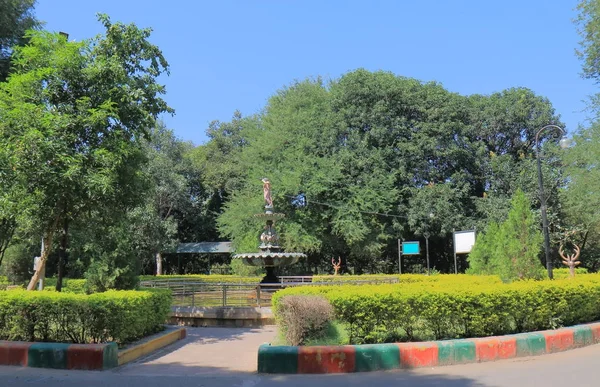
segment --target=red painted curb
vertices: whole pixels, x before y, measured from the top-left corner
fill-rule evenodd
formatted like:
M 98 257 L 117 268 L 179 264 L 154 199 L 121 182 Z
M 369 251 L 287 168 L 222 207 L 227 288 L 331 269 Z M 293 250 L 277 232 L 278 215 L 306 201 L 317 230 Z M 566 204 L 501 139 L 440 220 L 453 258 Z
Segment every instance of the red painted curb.
M 489 337 L 409 343 L 395 343 L 399 350 L 399 360 L 394 354 L 390 355 L 390 343 L 384 344 L 379 352 L 376 344 L 370 345 L 368 351 L 359 353 L 360 364 L 356 364 L 356 349 L 361 347 L 352 345 L 307 347 L 289 346 L 274 347 L 273 351 L 285 351 L 298 354 L 297 362 L 298 368 L 284 367 L 272 360 L 276 358 L 277 353 L 267 354 L 271 347 L 265 347 L 259 361 L 259 369 L 270 369 L 269 373 L 341 373 L 360 372 L 381 369 L 382 362 L 386 362 L 387 369 L 429 367 L 491 361 L 559 352 L 600 343 L 600 322 L 595 322 L 558 329 Z
M 594 343 L 599 343 L 600 341 L 600 323 L 596 323 L 592 324 L 588 324 L 588 325 L 591 329 Z
M 31 343 L 23 342 L 0 341 L 0 365 L 27 366 L 28 362 L 28 353 Z
M 425 342 L 421 343 L 397 343 L 400 351 L 400 361 L 401 367 L 406 368 L 431 367 L 438 365 L 438 346 L 433 342 Z
M 91 346 L 84 344 L 71 344 L 67 350 L 67 369 L 92 370 L 103 370 L 103 357 L 105 345 L 99 345 Z
M 504 359 L 513 358 L 517 356 L 517 346 L 515 337 L 507 337 L 505 338 L 499 338 L 498 355 L 498 359 Z
M 568 328 L 555 331 L 547 331 L 543 332 L 546 342 L 546 353 L 553 353 L 567 350 L 574 347 L 574 335 L 573 330 Z
M 299 347 L 298 354 L 298 373 L 309 374 L 334 373 L 345 373 L 354 372 L 355 364 L 355 348 L 352 346 L 315 346 L 313 347 Z
M 516 357 L 517 352 L 516 349 L 516 338 L 512 337 L 490 337 L 486 338 L 480 338 L 470 339 L 476 344 L 476 362 L 496 361 L 495 360 L 512 358 Z

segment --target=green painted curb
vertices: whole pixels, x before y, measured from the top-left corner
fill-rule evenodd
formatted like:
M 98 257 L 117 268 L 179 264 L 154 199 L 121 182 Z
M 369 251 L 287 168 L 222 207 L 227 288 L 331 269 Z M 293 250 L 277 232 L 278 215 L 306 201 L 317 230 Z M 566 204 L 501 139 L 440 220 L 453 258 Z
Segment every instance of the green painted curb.
M 574 340 L 574 347 L 582 347 L 594 344 L 594 339 L 592 329 L 588 326 L 581 325 L 572 327 Z
M 118 366 L 118 346 L 115 342 L 111 342 L 106 344 L 103 351 L 103 370 L 114 368 Z
M 515 335 L 516 341 L 516 345 L 517 349 L 516 357 L 539 355 L 540 354 L 546 353 L 546 345 L 545 336 L 541 333 L 525 333 Z
M 260 346 L 258 352 L 258 373 L 269 373 L 296 374 L 298 371 L 298 347 L 290 346 L 271 346 L 267 344 Z
M 28 366 L 33 367 L 45 368 L 66 369 L 67 367 L 67 349 L 69 348 L 69 344 L 61 343 L 34 343 L 29 347 L 28 356 Z
M 476 346 L 475 342 L 467 340 L 453 340 L 454 348 L 454 364 L 469 363 L 476 362 Z
M 366 372 L 371 371 L 396 369 L 400 368 L 400 351 L 398 345 L 394 344 L 371 344 L 367 345 L 355 345 L 355 372 Z
M 546 336 L 567 331 L 573 334 L 573 348 L 582 347 L 594 344 L 598 341 L 594 335 L 600 326 L 598 322 L 577 325 L 557 330 L 550 330 L 501 336 L 483 337 L 487 339 L 496 339 L 501 342 L 514 339 L 516 348 L 514 355 L 507 357 L 503 357 L 503 359 L 546 354 Z M 387 343 L 383 344 L 353 345 L 355 352 L 355 368 L 346 372 L 363 372 L 396 369 L 402 368 L 400 345 Z M 258 373 L 287 373 L 298 373 L 299 347 L 289 346 L 277 346 L 263 345 L 259 349 Z M 455 339 L 429 342 L 436 344 L 438 351 L 438 366 L 472 363 L 477 363 L 477 343 L 472 339 Z M 421 347 L 424 343 L 413 343 L 416 349 Z M 407 349 L 411 350 L 410 343 L 404 343 Z
M 438 347 L 438 365 L 450 365 L 454 364 L 454 343 L 451 339 L 450 341 L 438 341 L 434 342 Z

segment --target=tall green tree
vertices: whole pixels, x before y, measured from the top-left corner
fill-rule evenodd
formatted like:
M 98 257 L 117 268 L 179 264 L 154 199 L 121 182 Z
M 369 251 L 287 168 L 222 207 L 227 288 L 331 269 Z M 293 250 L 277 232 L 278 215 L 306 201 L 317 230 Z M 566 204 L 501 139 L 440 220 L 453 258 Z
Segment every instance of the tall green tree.
M 42 24 L 35 18 L 33 11 L 37 0 L 0 0 L 0 82 L 4 82 L 9 74 L 12 51 L 15 46 L 23 46 L 26 41 L 26 31 L 33 28 L 38 28 Z
M 172 111 L 161 96 L 166 91 L 157 81 L 157 77 L 168 70 L 168 64 L 159 49 L 148 40 L 152 30 L 113 22 L 105 15 L 100 15 L 99 19 L 105 28 L 105 33 L 88 41 L 69 42 L 62 36 L 43 31 L 33 31 L 28 34 L 30 41 L 25 47 L 15 49 L 14 58 L 15 70 L 0 87 L 0 157 L 9 161 L 3 166 L 8 173 L 0 178 L 4 198 L 9 201 L 11 192 L 23 192 L 25 200 L 31 200 L 26 212 L 38 227 L 31 232 L 43 235 L 44 245 L 39 266 L 27 287 L 32 290 L 44 272 L 56 230 L 85 211 L 110 208 L 109 203 L 138 200 L 135 183 L 144 159 L 141 143 L 159 114 Z
M 571 229 L 581 229 L 579 236 L 575 241 L 582 249 L 582 262 L 584 266 L 596 270 L 600 267 L 600 246 L 598 242 L 600 235 L 600 195 L 598 189 L 600 185 L 600 167 L 597 163 L 600 159 L 600 123 L 596 122 L 588 128 L 583 129 L 573 136 L 574 145 L 565 152 L 564 161 L 567 180 L 562 193 L 563 215 Z
M 260 177 L 271 178 L 277 208 L 288 215 L 279 225 L 286 249 L 306 251 L 309 255 L 310 267 L 328 268 L 331 257 L 343 256 L 343 264 L 361 270 L 394 271 L 397 254 L 396 239 L 420 236 L 428 226 L 431 230 L 437 262 L 443 270 L 449 270 L 452 259 L 448 252 L 452 228 L 472 227 L 486 224 L 485 218 L 501 210 L 506 217 L 513 192 L 527 181 L 534 153 L 533 136 L 540 123 L 559 122 L 549 101 L 524 88 L 512 89 L 489 96 L 463 96 L 449 92 L 435 82 L 426 83 L 385 72 L 356 70 L 328 83 L 319 79 L 296 82 L 273 95 L 259 117 L 257 130 L 239 131 L 245 138 L 236 159 L 244 168 L 236 177 L 236 189 L 226 203 L 218 224 L 223 236 L 233 239 L 235 247 L 242 250 L 256 249 L 257 225 L 248 221 L 256 211 L 261 211 Z M 507 170 L 509 165 L 513 173 L 490 175 L 491 170 Z M 430 212 L 437 216 L 430 221 Z
M 143 266 L 148 266 L 156 263 L 156 272 L 162 275 L 162 253 L 174 250 L 178 240 L 178 215 L 184 213 L 187 207 L 193 206 L 187 173 L 190 169 L 189 161 L 186 157 L 186 153 L 191 149 L 191 144 L 180 141 L 173 134 L 163 123 L 159 122 L 152 131 L 150 141 L 145 142 L 144 147 L 148 160 L 144 167 L 144 171 L 151 180 L 151 184 L 145 195 L 144 203 L 130 212 L 130 227 L 134 230 L 136 250 L 140 256 Z
M 540 255 L 543 238 L 531 208 L 531 203 L 523 191 L 517 190 L 511 202 L 511 208 L 505 221 L 498 226 L 494 221 L 489 225 L 484 234 L 480 236 L 468 258 L 472 272 L 476 274 L 498 274 L 503 280 L 508 281 L 523 279 L 540 278 L 543 272 L 543 267 L 540 260 Z
M 577 7 L 578 14 L 575 20 L 581 40 L 579 43 L 579 49 L 575 52 L 583 62 L 582 75 L 586 78 L 597 81 L 600 77 L 600 2 L 597 0 L 580 0 Z

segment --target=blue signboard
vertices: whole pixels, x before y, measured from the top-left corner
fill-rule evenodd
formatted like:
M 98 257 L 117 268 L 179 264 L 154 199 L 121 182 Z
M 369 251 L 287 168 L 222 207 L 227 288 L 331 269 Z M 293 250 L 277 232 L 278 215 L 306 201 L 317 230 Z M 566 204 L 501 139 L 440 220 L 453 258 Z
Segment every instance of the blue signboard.
M 402 242 L 402 254 L 405 255 L 419 255 L 420 253 L 420 246 L 418 241 L 413 241 L 409 242 Z

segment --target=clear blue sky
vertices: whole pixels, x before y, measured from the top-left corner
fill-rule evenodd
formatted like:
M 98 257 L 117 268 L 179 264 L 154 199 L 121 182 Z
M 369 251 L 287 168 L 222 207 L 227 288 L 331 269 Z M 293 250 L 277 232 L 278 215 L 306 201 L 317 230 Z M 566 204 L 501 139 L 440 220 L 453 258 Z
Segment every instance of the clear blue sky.
M 108 13 L 113 21 L 133 22 L 142 27 L 153 27 L 151 40 L 161 48 L 171 66 L 171 75 L 161 79 L 167 88 L 167 101 L 176 111 L 176 116 L 163 118 L 180 138 L 200 145 L 206 141 L 205 130 L 211 120 L 228 121 L 237 108 L 245 115 L 256 113 L 277 90 L 297 79 L 319 76 L 335 78 L 355 69 L 384 70 L 423 81 L 439 81 L 450 91 L 465 94 L 488 94 L 508 88 L 522 86 L 549 98 L 571 132 L 586 121 L 585 99 L 596 90 L 591 81 L 580 78 L 581 64 L 575 55 L 579 40 L 574 23 L 576 0 L 517 0 L 495 1 L 467 0 L 326 1 L 226 0 L 199 1 L 191 0 L 38 0 L 36 13 L 50 31 L 66 31 L 72 39 L 88 38 L 103 31 L 96 19 L 96 12 Z

